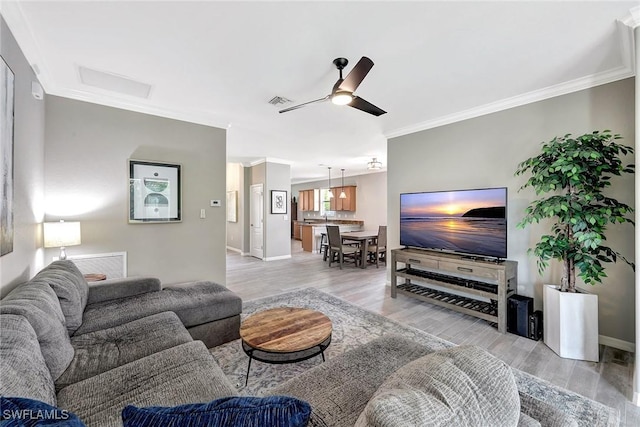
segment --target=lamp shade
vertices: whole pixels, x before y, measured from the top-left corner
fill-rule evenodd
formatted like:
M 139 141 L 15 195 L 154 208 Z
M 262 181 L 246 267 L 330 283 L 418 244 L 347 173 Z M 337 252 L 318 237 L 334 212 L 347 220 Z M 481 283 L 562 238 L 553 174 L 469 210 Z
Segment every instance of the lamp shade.
M 57 247 L 61 247 L 72 246 L 81 244 L 81 231 L 80 222 L 67 222 L 62 221 L 58 222 L 50 222 L 44 223 L 44 248 Z

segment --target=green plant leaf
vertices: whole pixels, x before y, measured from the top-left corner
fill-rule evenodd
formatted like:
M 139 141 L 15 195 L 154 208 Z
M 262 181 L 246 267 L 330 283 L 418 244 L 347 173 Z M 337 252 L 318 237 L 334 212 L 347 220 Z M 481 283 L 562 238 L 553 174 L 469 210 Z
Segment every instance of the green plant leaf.
M 635 269 L 635 265 L 604 245 L 607 224 L 635 223 L 631 215 L 633 208 L 605 195 L 603 191 L 611 186 L 611 176 L 634 173 L 636 165 L 623 163 L 623 156 L 634 153 L 634 148 L 616 142 L 623 138 L 606 130 L 593 132 L 573 138 L 570 133 L 541 144 L 540 154 L 519 163 L 515 175 L 525 175 L 529 177 L 520 190 L 532 187 L 537 197 L 524 211 L 524 216 L 517 226 L 521 228 L 547 219 L 552 221 L 550 234 L 541 237 L 537 244 L 527 252 L 538 257 L 538 269 L 541 274 L 547 267 L 549 259 L 570 260 L 579 271 L 579 275 L 587 285 L 598 283 L 606 276 L 602 262 L 616 262 L 619 257 Z M 575 284 L 569 283 L 570 288 Z

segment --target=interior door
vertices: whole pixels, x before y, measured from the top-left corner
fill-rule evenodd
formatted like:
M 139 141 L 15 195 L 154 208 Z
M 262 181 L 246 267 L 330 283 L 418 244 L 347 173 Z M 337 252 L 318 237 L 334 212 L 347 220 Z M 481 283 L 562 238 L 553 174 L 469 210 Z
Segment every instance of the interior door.
M 263 218 L 264 212 L 264 207 L 263 184 L 255 184 L 250 187 L 251 196 L 250 201 L 250 255 L 263 260 L 264 254 L 263 248 L 264 240 Z

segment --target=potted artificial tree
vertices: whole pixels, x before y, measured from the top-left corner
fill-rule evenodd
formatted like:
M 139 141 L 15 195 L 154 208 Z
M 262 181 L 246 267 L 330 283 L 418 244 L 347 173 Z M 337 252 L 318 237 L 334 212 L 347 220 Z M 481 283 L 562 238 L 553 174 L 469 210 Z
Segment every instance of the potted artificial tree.
M 622 260 L 635 269 L 635 265 L 605 244 L 605 232 L 608 224 L 633 223 L 628 215 L 633 211 L 631 207 L 605 195 L 612 176 L 634 172 L 634 164 L 624 165 L 621 157 L 633 152 L 633 148 L 615 142 L 622 138 L 606 130 L 601 132 L 597 131 L 574 138 L 569 134 L 543 143 L 541 153 L 520 163 L 515 175 L 530 174 L 529 180 L 520 188 L 532 187 L 540 198 L 534 201 L 527 207 L 519 228 L 545 220 L 551 220 L 551 233 L 542 236 L 534 248 L 528 250 L 537 257 L 538 270 L 541 274 L 548 267 L 550 259 L 563 262 L 563 275 L 560 287 L 547 285 L 543 286 L 544 312 L 544 342 L 561 357 L 598 361 L 598 330 L 597 295 L 587 293 L 576 288 L 576 271 L 584 284 L 593 285 L 600 283 L 606 276 L 603 264 Z

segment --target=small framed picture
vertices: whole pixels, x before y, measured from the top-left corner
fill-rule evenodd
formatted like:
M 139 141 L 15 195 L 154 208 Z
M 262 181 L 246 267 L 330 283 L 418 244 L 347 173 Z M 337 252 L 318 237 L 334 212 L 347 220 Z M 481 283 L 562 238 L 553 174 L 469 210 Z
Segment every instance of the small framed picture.
M 271 214 L 287 214 L 287 191 L 275 190 L 271 190 Z
M 129 188 L 130 192 L 129 205 L 129 223 L 168 223 L 181 221 L 181 165 L 160 162 L 129 160 Z

